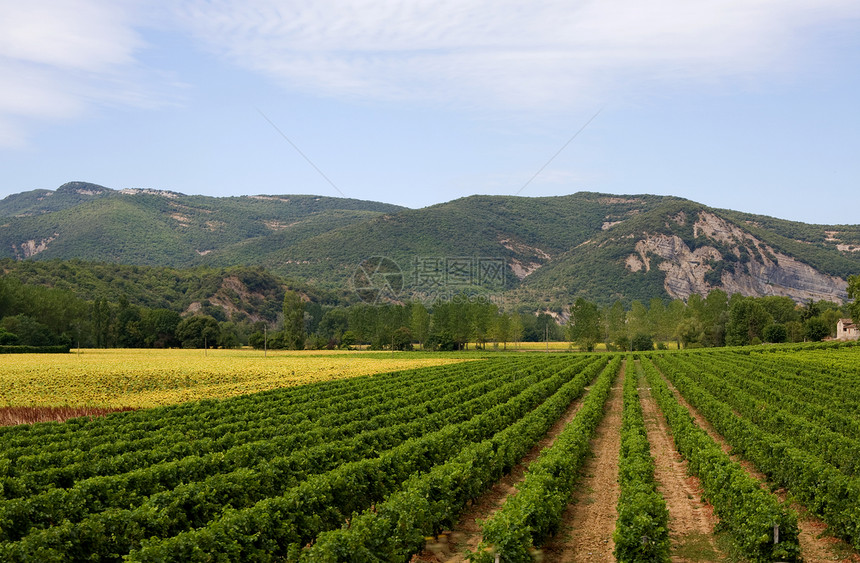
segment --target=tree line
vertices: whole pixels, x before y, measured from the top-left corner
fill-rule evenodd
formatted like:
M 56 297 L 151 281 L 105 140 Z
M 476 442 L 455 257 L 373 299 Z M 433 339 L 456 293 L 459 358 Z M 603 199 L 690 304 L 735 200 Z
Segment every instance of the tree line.
M 151 308 L 131 304 L 123 293 L 113 303 L 104 297 L 88 301 L 80 298 L 71 291 L 23 283 L 14 278 L 0 278 L 0 346 L 55 346 L 156 348 L 179 347 L 236 347 L 243 344 L 256 327 L 247 317 L 229 319 L 221 308 L 205 303 L 200 306 L 198 314 L 182 316 L 179 312 L 165 308 Z
M 707 296 L 691 295 L 686 302 L 677 299 L 666 304 L 662 299 L 653 299 L 646 305 L 634 300 L 628 310 L 619 301 L 608 307 L 601 308 L 582 299 L 577 300 L 571 307 L 567 331 L 568 338 L 584 350 L 593 350 L 597 343 L 603 342 L 608 349 L 627 350 L 647 350 L 674 342 L 678 348 L 738 346 L 772 343 L 819 341 L 835 334 L 837 321 L 844 317 L 860 318 L 856 303 L 843 307 L 828 301 L 811 301 L 799 306 L 790 298 L 782 296 L 746 297 L 739 294 L 727 295 L 723 290 L 712 290 Z M 853 295 L 860 295 L 860 288 L 855 280 L 852 286 Z
M 601 343 L 607 350 L 645 350 L 675 342 L 678 347 L 691 348 L 821 340 L 834 334 L 839 317 L 860 318 L 860 275 L 850 278 L 849 295 L 855 300 L 843 307 L 825 300 L 798 305 L 788 297 L 746 297 L 715 290 L 705 296 L 693 295 L 685 302 L 677 299 L 667 303 L 658 297 L 645 304 L 636 300 L 627 308 L 619 300 L 606 307 L 581 299 L 560 311 L 510 310 L 490 301 L 465 294 L 426 307 L 422 302 L 340 306 L 325 304 L 294 291 L 285 291 L 277 320 L 255 320 L 245 315 L 227 316 L 223 309 L 204 301 L 190 313 L 134 305 L 122 294 L 114 303 L 104 298 L 85 301 L 70 291 L 23 283 L 13 278 L 0 278 L 0 345 L 42 346 L 231 348 L 247 345 L 257 348 L 285 349 L 369 347 L 373 349 L 407 350 L 416 348 L 447 351 L 491 347 L 505 349 L 514 342 L 569 341 L 581 350 L 592 351 Z
M 678 348 L 738 346 L 772 343 L 819 341 L 835 334 L 837 321 L 844 317 L 860 318 L 860 277 L 851 278 L 849 293 L 856 301 L 844 306 L 823 300 L 799 305 L 785 296 L 747 297 L 737 294 L 729 296 L 722 290 L 713 290 L 707 296 L 693 295 L 685 302 L 677 299 L 667 303 L 657 297 L 646 304 L 634 300 L 628 309 L 619 301 L 605 308 L 580 298 L 565 311 L 535 313 L 531 311 L 508 312 L 487 301 L 475 301 L 467 296 L 427 307 L 421 302 L 373 306 L 361 305 L 320 309 L 288 292 L 284 302 L 284 327 L 268 340 L 259 332 L 251 335 L 250 344 L 256 347 L 327 348 L 367 345 L 374 349 L 406 350 L 417 346 L 434 350 L 461 350 L 469 347 L 486 348 L 488 344 L 502 348 L 519 341 L 569 341 L 582 350 L 592 351 L 601 343 L 609 350 L 648 350 L 674 342 Z

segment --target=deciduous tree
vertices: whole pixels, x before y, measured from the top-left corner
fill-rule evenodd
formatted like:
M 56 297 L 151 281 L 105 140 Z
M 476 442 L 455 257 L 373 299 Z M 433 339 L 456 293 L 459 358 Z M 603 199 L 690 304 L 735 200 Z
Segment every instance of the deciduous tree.
M 284 324 L 283 327 L 283 338 L 285 347 L 294 350 L 303 349 L 306 338 L 305 326 L 304 305 L 300 295 L 293 291 L 287 291 L 284 296 L 283 307 Z

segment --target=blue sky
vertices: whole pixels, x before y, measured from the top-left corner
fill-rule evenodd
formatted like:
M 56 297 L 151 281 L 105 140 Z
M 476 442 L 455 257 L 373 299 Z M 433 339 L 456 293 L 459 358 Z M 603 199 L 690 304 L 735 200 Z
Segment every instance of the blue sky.
M 147 187 L 210 195 L 309 193 L 384 201 L 416 208 L 472 194 L 540 196 L 589 191 L 677 195 L 710 205 L 817 223 L 860 223 L 860 4 L 855 0 L 638 0 L 536 1 L 474 0 L 352 1 L 182 0 L 167 2 L 66 0 L 0 1 L 0 196 L 81 179 L 114 188 Z M 323 177 L 281 136 L 283 132 L 332 182 Z M 596 113 L 600 114 L 555 158 L 548 162 Z

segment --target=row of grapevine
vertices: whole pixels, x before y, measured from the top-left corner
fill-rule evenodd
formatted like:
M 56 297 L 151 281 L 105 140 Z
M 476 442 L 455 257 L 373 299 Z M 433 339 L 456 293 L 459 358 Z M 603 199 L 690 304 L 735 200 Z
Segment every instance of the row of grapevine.
M 670 542 L 668 528 L 668 512 L 665 501 L 658 491 L 654 477 L 654 461 L 651 455 L 641 407 L 638 387 L 642 369 L 638 361 L 634 363 L 628 359 L 623 391 L 623 408 L 621 438 L 618 467 L 619 473 L 620 495 L 617 508 L 618 516 L 613 537 L 615 545 L 614 554 L 618 562 L 662 562 L 669 561 Z
M 667 365 L 665 373 L 689 402 L 705 416 L 718 432 L 722 434 L 728 442 L 778 485 L 786 488 L 811 511 L 819 516 L 830 526 L 829 531 L 844 538 L 856 548 L 860 550 L 860 482 L 855 478 L 846 475 L 837 468 L 802 449 L 794 446 L 788 438 L 766 431 L 750 421 L 740 417 L 721 399 L 715 397 L 696 383 L 685 370 L 671 368 Z
M 594 384 L 573 421 L 569 423 L 551 446 L 543 450 L 538 457 L 529 467 L 525 478 L 518 487 L 518 492 L 507 499 L 502 508 L 483 524 L 483 539 L 476 553 L 472 554 L 472 560 L 481 563 L 494 561 L 497 553 L 507 562 L 528 562 L 532 560 L 530 551 L 533 547 L 541 545 L 546 538 L 557 530 L 564 510 L 568 504 L 582 464 L 589 451 L 591 438 L 597 425 L 603 417 L 605 404 L 621 363 L 621 356 L 616 356 Z
M 758 375 L 777 381 L 788 390 L 796 392 L 807 401 L 824 406 L 832 405 L 838 397 L 840 404 L 855 408 L 860 407 L 860 392 L 857 388 L 857 381 L 829 372 L 827 363 L 823 357 L 818 366 L 807 365 L 797 357 L 797 353 L 789 355 L 785 354 L 758 354 L 753 356 L 734 353 L 732 354 L 716 354 L 711 357 L 725 363 L 732 364 L 745 371 L 752 370 Z
M 250 430 L 237 430 L 214 440 L 172 430 L 159 433 L 159 445 L 111 456 L 91 452 L 89 458 L 75 463 L 27 471 L 24 463 L 16 463 L 15 476 L 4 476 L 0 481 L 6 498 L 32 496 L 54 488 L 85 487 L 95 482 L 101 490 L 113 475 L 124 481 L 124 489 L 143 487 L 151 494 L 172 483 L 190 480 L 194 473 L 232 470 L 315 444 L 345 440 L 357 435 L 424 418 L 447 409 L 459 408 L 463 415 L 461 404 L 474 399 L 499 386 L 506 376 L 495 368 L 482 373 L 460 374 L 464 388 L 457 393 L 441 393 L 451 386 L 452 380 L 417 382 L 412 390 L 403 390 L 403 397 L 374 396 L 379 402 L 375 404 L 344 404 L 344 412 L 332 412 L 331 402 L 322 416 L 309 417 L 305 412 L 293 417 L 280 415 L 280 404 L 276 400 L 260 410 L 271 413 L 270 422 L 260 424 L 267 434 L 277 430 L 278 434 L 267 439 Z M 164 475 L 164 479 L 154 477 L 153 470 Z M 120 429 L 117 434 L 118 441 L 122 441 L 123 434 Z M 0 512 L 4 503 L 0 500 Z
M 425 538 L 453 525 L 468 501 L 475 499 L 511 468 L 540 440 L 559 417 L 601 371 L 605 374 L 618 368 L 616 362 L 605 368 L 603 362 L 594 363 L 547 401 L 516 423 L 501 431 L 490 439 L 467 448 L 448 463 L 435 467 L 426 474 L 416 476 L 405 484 L 403 490 L 392 495 L 383 503 L 352 519 L 346 527 L 321 534 L 313 545 L 301 553 L 301 562 L 345 562 L 404 561 L 423 547 Z
M 842 382 L 827 383 L 826 376 L 803 370 L 801 375 L 792 359 L 783 355 L 764 359 L 733 355 L 718 356 L 718 362 L 707 361 L 709 365 L 719 365 L 724 375 L 731 377 L 733 381 L 746 380 L 749 384 L 745 389 L 761 400 L 771 404 L 777 404 L 812 421 L 825 426 L 848 437 L 856 440 L 860 440 L 860 419 L 856 416 L 860 411 L 860 402 L 851 401 L 842 388 Z
M 690 471 L 700 478 L 704 491 L 704 495 L 712 505 L 723 526 L 729 530 L 738 546 L 752 561 L 797 561 L 800 555 L 798 536 L 797 515 L 780 504 L 774 496 L 761 488 L 760 483 L 748 475 L 740 465 L 729 458 L 712 438 L 695 423 L 687 409 L 680 404 L 649 359 L 644 357 L 642 363 L 651 390 L 671 429 L 675 443 L 679 451 L 689 462 Z
M 807 349 L 787 354 L 783 352 L 776 355 L 790 357 L 792 362 L 809 368 L 817 372 L 824 373 L 834 378 L 856 382 L 860 382 L 860 366 L 857 362 L 857 357 L 860 352 L 860 342 L 854 342 L 845 342 L 837 348 L 831 348 L 823 350 Z
M 205 487 L 207 499 L 219 498 L 225 486 L 231 493 L 240 486 L 246 503 L 292 486 L 309 475 L 331 469 L 334 464 L 357 460 L 393 447 L 412 437 L 418 437 L 447 425 L 464 420 L 519 392 L 533 381 L 528 377 L 501 385 L 495 379 L 477 383 L 460 391 L 446 395 L 434 394 L 433 400 L 385 415 L 357 433 L 350 432 L 338 433 L 339 428 L 327 429 L 328 441 L 314 442 L 320 435 L 314 432 L 295 433 L 260 444 L 252 449 L 242 446 L 202 456 L 188 456 L 177 462 L 162 463 L 125 473 L 76 481 L 70 488 L 54 488 L 23 498 L 0 502 L 0 528 L 0 539 L 14 540 L 31 531 L 62 520 L 77 522 L 89 515 L 108 509 L 120 509 L 128 512 L 118 515 L 136 521 L 158 507 L 171 507 L 178 511 L 186 504 L 180 500 L 192 495 L 201 501 L 200 487 Z M 178 518 L 204 517 L 191 510 Z M 356 430 L 353 424 L 345 424 L 346 430 Z M 162 508 L 159 518 L 164 522 L 166 515 Z M 428 392 L 437 391 L 434 384 Z M 377 427 L 383 420 L 387 426 Z
M 246 450 L 241 462 L 223 465 L 223 455 L 190 456 L 175 462 L 201 466 L 178 481 L 160 481 L 159 471 L 174 461 L 119 474 L 85 479 L 68 488 L 54 488 L 32 496 L 9 500 L 0 527 L 9 537 L 0 546 L 2 560 L 75 560 L 91 557 L 112 561 L 147 544 L 138 556 L 161 551 L 186 560 L 186 548 L 199 553 L 213 551 L 230 554 L 235 547 L 233 540 L 266 546 L 254 553 L 269 552 L 273 542 L 284 550 L 307 543 L 324 530 L 339 526 L 350 514 L 382 500 L 415 472 L 425 471 L 453 457 L 467 445 L 487 438 L 528 412 L 573 377 L 588 358 L 575 362 L 547 359 L 525 366 L 520 362 L 474 362 L 453 367 L 465 387 L 448 381 L 448 390 L 439 389 L 432 379 L 419 382 L 413 396 L 422 400 L 378 416 L 370 427 L 342 420 L 342 427 L 353 429 L 340 440 L 314 446 L 298 442 L 283 455 L 256 457 Z M 331 420 L 340 410 L 337 398 L 329 398 L 328 413 L 320 409 L 311 422 Z M 266 408 L 276 417 L 280 406 L 276 394 L 269 393 Z M 366 378 L 366 394 L 374 398 L 374 380 L 387 378 Z M 370 405 L 354 405 L 358 412 L 365 412 Z M 391 397 L 394 405 L 403 398 Z M 30 523 L 19 524 L 22 517 Z
M 129 440 L 151 438 L 153 432 L 169 431 L 191 433 L 197 438 L 219 436 L 243 427 L 253 428 L 268 423 L 271 414 L 260 409 L 275 400 L 283 408 L 283 413 L 311 417 L 330 408 L 332 401 L 349 409 L 354 405 L 366 403 L 372 395 L 388 399 L 438 377 L 455 377 L 459 372 L 467 377 L 474 372 L 474 366 L 459 364 L 454 366 L 446 366 L 334 381 L 311 386 L 280 389 L 221 401 L 210 400 L 119 414 L 93 419 L 74 419 L 61 424 L 51 423 L 0 428 L 0 444 L 5 456 L 14 459 L 31 454 L 84 448 L 90 450 L 99 446 L 110 447 L 119 432 Z
M 465 449 L 490 437 L 519 420 L 539 404 L 559 391 L 575 374 L 568 370 L 531 387 L 520 396 L 487 412 L 469 422 L 471 440 L 458 439 L 458 432 L 447 429 L 438 434 L 439 443 L 421 444 L 438 437 L 429 435 L 414 443 L 407 443 L 376 460 L 368 460 L 343 466 L 341 470 L 310 480 L 281 496 L 267 499 L 246 510 L 226 512 L 222 518 L 214 520 L 202 528 L 161 540 L 145 541 L 139 550 L 132 551 L 129 559 L 139 561 L 188 561 L 209 560 L 213 557 L 234 560 L 243 559 L 278 558 L 297 559 L 302 548 L 324 532 L 338 528 L 353 515 L 385 499 L 411 477 L 425 472 L 455 457 Z M 435 455 L 434 449 L 443 447 L 446 455 Z
M 732 408 L 736 414 L 750 421 L 766 431 L 779 435 L 801 449 L 838 468 L 848 476 L 854 476 L 860 468 L 860 441 L 847 437 L 803 416 L 811 413 L 803 401 L 792 401 L 791 395 L 777 388 L 763 389 L 761 385 L 747 377 L 739 376 L 733 370 L 724 368 L 711 361 L 707 367 L 694 362 L 666 362 L 684 373 L 695 372 L 698 384 Z M 789 410 L 781 405 L 794 407 Z

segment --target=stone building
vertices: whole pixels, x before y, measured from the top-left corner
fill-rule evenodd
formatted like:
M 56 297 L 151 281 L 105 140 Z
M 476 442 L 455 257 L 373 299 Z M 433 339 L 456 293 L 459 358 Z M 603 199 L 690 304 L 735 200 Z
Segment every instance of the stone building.
M 843 318 L 837 322 L 836 340 L 857 340 L 860 335 L 860 328 L 856 325 L 855 325 L 851 319 Z

